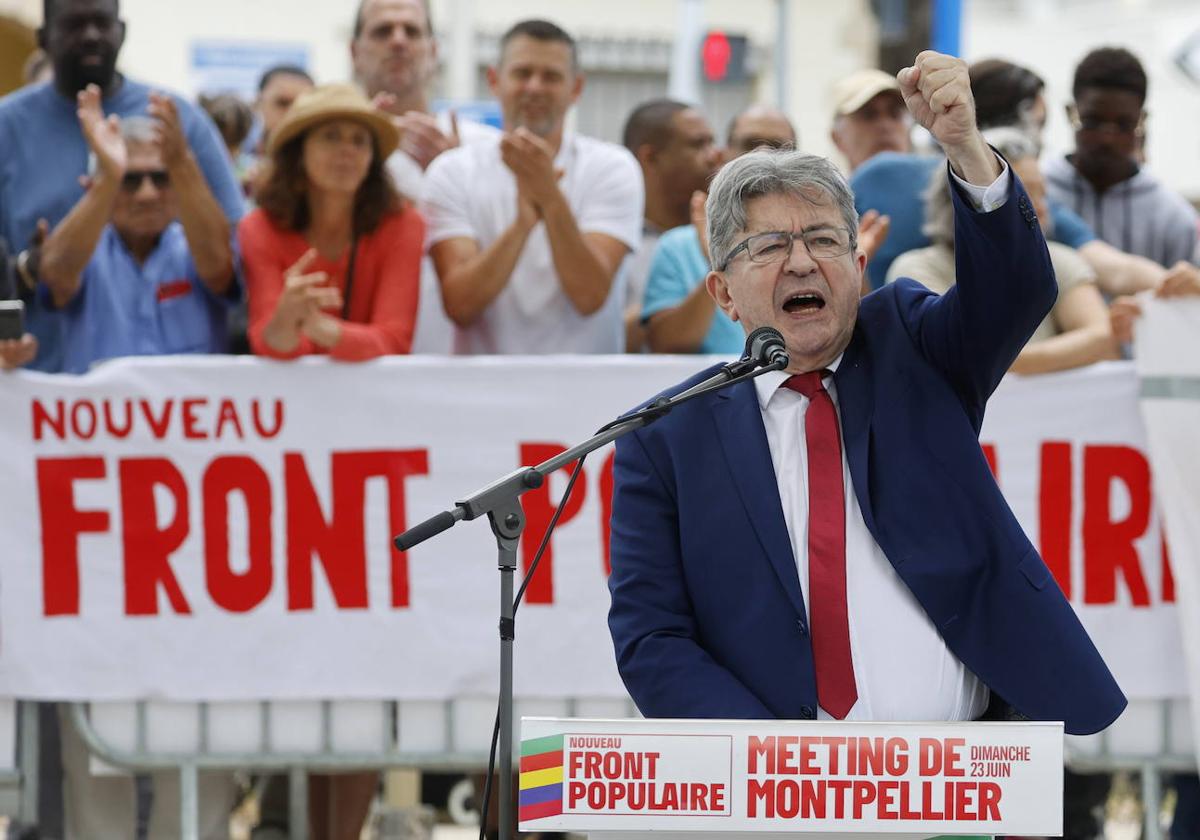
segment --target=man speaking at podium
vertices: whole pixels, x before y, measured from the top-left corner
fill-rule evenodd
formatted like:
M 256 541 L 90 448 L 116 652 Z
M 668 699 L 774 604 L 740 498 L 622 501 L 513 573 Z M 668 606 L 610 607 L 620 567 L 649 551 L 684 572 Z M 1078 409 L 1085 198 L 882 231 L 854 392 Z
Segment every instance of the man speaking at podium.
M 728 164 L 714 180 L 706 206 L 713 268 L 705 284 L 720 307 L 747 330 L 771 326 L 783 333 L 790 366 L 682 405 L 665 418 L 618 441 L 615 461 L 609 620 L 621 676 L 643 715 L 651 717 L 963 721 L 998 715 L 1064 721 L 1069 734 L 1093 733 L 1110 725 L 1127 703 L 1119 687 L 1003 498 L 977 441 L 987 399 L 1055 300 L 1056 284 L 1040 228 L 1025 189 L 979 134 L 965 62 L 926 51 L 898 76 L 908 109 L 938 140 L 948 158 L 955 208 L 957 285 L 940 297 L 907 279 L 858 300 L 866 259 L 856 244 L 857 217 L 846 181 L 827 160 L 796 152 L 754 152 Z

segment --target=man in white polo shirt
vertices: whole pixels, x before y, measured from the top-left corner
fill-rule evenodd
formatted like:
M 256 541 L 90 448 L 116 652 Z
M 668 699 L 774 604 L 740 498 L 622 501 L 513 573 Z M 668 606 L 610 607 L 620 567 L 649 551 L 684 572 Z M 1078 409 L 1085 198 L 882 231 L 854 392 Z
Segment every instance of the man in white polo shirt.
M 438 157 L 427 170 L 421 208 L 428 222 L 427 242 L 438 274 L 446 313 L 457 324 L 455 351 L 461 353 L 620 353 L 623 349 L 623 263 L 640 242 L 643 207 L 642 175 L 634 158 L 625 148 L 564 131 L 565 116 L 584 88 L 573 39 L 556 24 L 531 19 L 514 25 L 502 38 L 498 66 L 488 70 L 489 86 L 501 104 L 505 131 L 501 138 L 454 149 Z

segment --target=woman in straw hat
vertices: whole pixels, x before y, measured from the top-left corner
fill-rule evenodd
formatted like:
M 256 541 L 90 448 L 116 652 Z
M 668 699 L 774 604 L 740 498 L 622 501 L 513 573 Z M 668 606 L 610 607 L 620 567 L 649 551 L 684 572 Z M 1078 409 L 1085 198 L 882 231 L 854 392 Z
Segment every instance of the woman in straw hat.
M 270 138 L 267 150 L 270 161 L 257 196 L 259 207 L 240 222 L 238 233 L 248 292 L 250 344 L 255 353 L 280 359 L 323 353 L 347 362 L 410 351 L 417 309 L 424 226 L 422 218 L 395 190 L 383 165 L 398 143 L 397 129 L 354 86 L 337 83 L 316 88 L 299 96 Z M 378 785 L 378 772 L 311 776 L 310 793 L 311 836 L 318 840 L 358 838 Z
M 242 219 L 238 232 L 248 291 L 250 345 L 255 353 L 281 359 L 325 353 L 338 360 L 355 361 L 409 352 L 415 327 L 424 226 L 422 218 L 395 190 L 383 165 L 398 143 L 398 129 L 352 85 L 331 83 L 301 94 L 269 139 L 270 164 L 257 197 L 259 208 Z

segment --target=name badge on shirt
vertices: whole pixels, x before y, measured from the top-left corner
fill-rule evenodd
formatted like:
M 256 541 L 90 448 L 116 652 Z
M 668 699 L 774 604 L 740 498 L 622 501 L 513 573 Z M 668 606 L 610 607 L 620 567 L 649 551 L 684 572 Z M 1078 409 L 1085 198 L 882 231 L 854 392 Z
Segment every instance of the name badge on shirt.
M 157 291 L 157 298 L 158 302 L 163 302 L 175 298 L 191 294 L 193 289 L 192 284 L 188 279 L 180 279 L 164 282 L 159 285 Z

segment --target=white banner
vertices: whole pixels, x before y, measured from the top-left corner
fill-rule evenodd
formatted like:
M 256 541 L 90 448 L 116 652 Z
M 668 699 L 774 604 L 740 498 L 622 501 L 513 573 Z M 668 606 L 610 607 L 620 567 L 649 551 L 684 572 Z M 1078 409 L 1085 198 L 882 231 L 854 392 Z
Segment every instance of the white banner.
M 1147 297 L 1144 302 L 1145 315 L 1137 323 L 1135 356 L 1142 381 L 1141 396 L 1156 489 L 1159 495 L 1175 563 L 1185 655 L 1182 659 L 1191 697 L 1200 697 L 1200 433 L 1200 300 L 1165 301 Z M 1192 732 L 1200 755 L 1200 703 L 1191 703 Z
M 1062 723 L 911 724 L 820 722 L 640 720 L 613 721 L 524 718 L 521 730 L 518 814 L 522 830 L 617 832 L 626 837 L 644 832 L 718 832 L 723 836 L 742 836 L 737 832 L 927 836 L 945 834 L 1011 834 L 1056 836 L 1062 834 L 1063 732 Z
M 485 522 L 464 523 L 403 556 L 390 548 L 390 537 L 521 464 L 537 463 L 587 436 L 605 421 L 700 367 L 695 357 L 392 358 L 355 366 L 313 359 L 289 364 L 218 358 L 124 360 L 77 378 L 20 373 L 5 377 L 0 412 L 0 534 L 0 693 L 6 696 L 96 700 L 148 698 L 199 700 L 358 698 L 440 699 L 493 694 L 497 678 L 498 576 L 494 541 Z M 1114 363 L 1075 373 L 1006 381 L 991 403 L 983 435 L 1002 487 L 1129 695 L 1148 698 L 1182 696 L 1186 691 L 1172 580 L 1165 567 L 1131 366 Z M 522 697 L 623 697 L 606 624 L 607 519 L 611 484 L 611 449 L 593 455 L 517 618 L 516 689 Z M 567 478 L 563 472 L 524 500 L 529 517 L 522 562 L 531 558 Z

